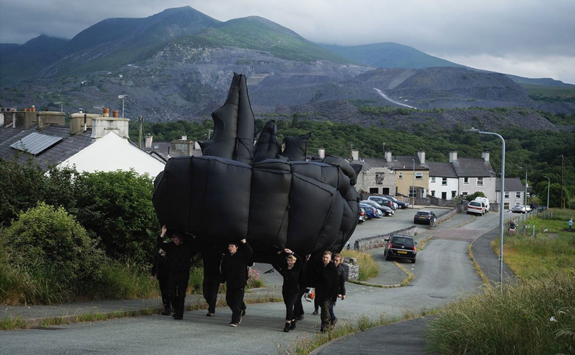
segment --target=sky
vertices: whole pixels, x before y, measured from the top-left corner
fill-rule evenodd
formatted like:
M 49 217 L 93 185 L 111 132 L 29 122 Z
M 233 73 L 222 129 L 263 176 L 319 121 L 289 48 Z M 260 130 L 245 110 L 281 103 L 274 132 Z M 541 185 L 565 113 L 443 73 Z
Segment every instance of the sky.
M 387 42 L 403 44 L 437 57 L 475 68 L 532 78 L 551 78 L 575 85 L 575 0 L 353 0 L 153 0 L 1 0 L 0 5 L 0 43 L 23 43 L 42 34 L 54 37 L 70 39 L 83 30 L 107 18 L 131 18 L 148 17 L 169 8 L 189 6 L 219 21 L 250 16 L 260 16 L 286 27 L 312 42 L 345 45 L 357 45 Z

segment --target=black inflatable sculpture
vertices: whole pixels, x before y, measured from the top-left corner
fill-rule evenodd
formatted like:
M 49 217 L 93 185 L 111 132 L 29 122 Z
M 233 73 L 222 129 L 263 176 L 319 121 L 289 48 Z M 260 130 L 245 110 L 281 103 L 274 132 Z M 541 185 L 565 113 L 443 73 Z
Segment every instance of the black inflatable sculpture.
M 274 121 L 269 121 L 254 147 L 255 122 L 249 99 L 245 75 L 234 74 L 233 81 L 225 104 L 211 115 L 215 126 L 212 138 L 201 144 L 203 153 L 202 157 L 182 157 L 170 159 L 155 181 L 153 203 L 160 222 L 169 228 L 191 233 L 204 242 L 225 243 L 246 237 L 254 251 L 254 261 L 269 262 L 278 249 L 289 248 L 301 255 L 316 254 L 328 250 L 339 252 L 349 239 L 355 228 L 358 220 L 358 195 L 354 187 L 358 173 L 342 158 L 328 157 L 322 161 L 313 162 L 305 161 L 307 141 L 310 135 L 285 139 L 285 149 L 281 152 L 281 146 L 277 140 L 277 129 Z

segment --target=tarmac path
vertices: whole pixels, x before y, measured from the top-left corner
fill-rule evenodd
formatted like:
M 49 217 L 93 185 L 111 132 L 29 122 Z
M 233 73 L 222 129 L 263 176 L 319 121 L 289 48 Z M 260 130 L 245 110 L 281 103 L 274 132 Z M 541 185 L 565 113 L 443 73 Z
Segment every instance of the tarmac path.
M 318 331 L 320 323 L 319 316 L 312 316 L 312 303 L 305 303 L 305 319 L 297 324 L 296 330 L 286 333 L 282 332 L 285 313 L 284 303 L 248 304 L 247 314 L 238 328 L 229 328 L 231 313 L 227 307 L 218 307 L 215 318 L 205 317 L 206 310 L 185 313 L 183 321 L 175 321 L 169 317 L 157 315 L 117 319 L 108 321 L 70 324 L 43 328 L 7 331 L 0 332 L 0 355 L 39 354 L 48 355 L 97 353 L 122 355 L 137 354 L 281 354 L 298 339 L 309 338 Z M 347 299 L 338 301 L 335 310 L 339 323 L 355 322 L 359 316 L 376 317 L 398 317 L 406 313 L 417 313 L 423 310 L 440 307 L 455 299 L 477 291 L 481 282 L 470 262 L 467 252 L 467 245 L 479 235 L 497 227 L 498 215 L 491 213 L 479 218 L 460 214 L 434 228 L 422 226 L 416 238 L 422 239 L 430 235 L 437 235 L 418 254 L 416 265 L 402 261 L 403 266 L 416 276 L 409 286 L 397 288 L 379 288 L 347 283 Z M 348 353 L 408 354 L 403 343 L 394 353 L 392 347 L 386 347 L 389 351 L 382 351 L 378 343 L 383 340 L 383 335 L 374 330 L 346 337 L 332 346 L 323 347 L 314 353 L 334 355 Z M 412 224 L 414 209 L 408 209 L 391 218 L 365 222 L 356 229 L 357 234 L 390 231 L 384 224 L 398 224 L 403 218 L 405 227 Z M 263 274 L 270 265 L 255 265 L 261 272 L 267 288 L 253 291 L 247 297 L 254 298 L 280 294 L 281 278 L 277 272 Z M 381 250 L 372 250 L 384 272 L 371 282 L 386 285 L 396 283 L 402 276 L 393 263 L 377 258 Z M 33 317 L 41 308 L 30 307 L 27 311 L 23 308 L 5 308 L 0 317 L 17 314 Z M 383 328 L 389 340 L 406 333 L 401 322 L 394 327 L 378 328 L 380 333 Z M 67 311 L 73 314 L 85 304 L 57 305 L 60 313 Z M 422 340 L 411 335 L 414 340 L 409 346 L 414 353 L 422 353 Z M 129 301 L 109 301 L 106 306 L 126 309 Z M 424 326 L 424 319 L 414 322 L 412 332 Z M 365 333 L 375 335 L 367 344 L 360 336 Z M 200 297 L 188 296 L 187 301 L 193 302 Z M 160 300 L 147 300 L 148 304 L 155 302 L 160 306 Z M 358 351 L 359 344 L 363 344 L 365 351 Z M 92 312 L 100 312 L 97 305 Z M 346 341 L 351 349 L 346 350 Z

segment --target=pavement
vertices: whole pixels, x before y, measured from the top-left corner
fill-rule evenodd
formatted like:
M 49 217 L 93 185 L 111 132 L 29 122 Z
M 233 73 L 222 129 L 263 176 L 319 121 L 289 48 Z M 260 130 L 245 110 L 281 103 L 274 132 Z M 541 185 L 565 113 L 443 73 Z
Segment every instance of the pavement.
M 425 351 L 424 333 L 427 323 L 433 318 L 427 317 L 415 319 L 377 327 L 336 339 L 314 350 L 311 354 L 326 354 L 333 355 L 354 353 L 359 354 L 431 354 Z M 83 315 L 98 314 L 110 314 L 126 312 L 155 311 L 159 312 L 161 303 L 160 298 L 151 299 L 79 302 L 53 305 L 15 306 L 3 306 L 0 310 L 0 320 L 13 319 L 19 319 L 30 327 L 40 327 L 45 320 L 61 318 L 72 322 Z M 475 259 L 482 271 L 491 282 L 498 282 L 500 265 L 498 256 L 493 253 L 489 245 L 492 240 L 498 237 L 498 228 L 479 236 L 472 244 L 471 248 Z M 251 290 L 244 295 L 249 308 L 258 306 L 249 304 L 250 301 L 281 297 L 281 277 L 277 272 L 262 274 L 271 268 L 266 264 L 260 264 L 255 266 L 265 278 L 266 287 Z M 391 263 L 385 263 L 381 249 L 375 249 L 370 252 L 381 266 L 387 268 L 385 272 L 368 282 L 372 285 L 393 286 L 399 284 L 407 275 L 397 267 L 390 268 Z M 190 295 L 186 297 L 186 305 L 190 307 L 204 303 L 202 295 Z M 512 278 L 512 272 L 503 264 L 505 278 Z M 421 240 L 427 237 L 426 233 L 418 233 Z M 220 300 L 224 301 L 225 295 L 220 295 Z

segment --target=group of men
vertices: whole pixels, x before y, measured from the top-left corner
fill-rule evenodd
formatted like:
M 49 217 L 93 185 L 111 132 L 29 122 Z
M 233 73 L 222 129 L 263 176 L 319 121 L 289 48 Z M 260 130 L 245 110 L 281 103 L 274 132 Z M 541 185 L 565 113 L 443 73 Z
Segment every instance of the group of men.
M 237 327 L 241 322 L 246 310 L 244 294 L 248 279 L 248 271 L 254 251 L 245 239 L 227 244 L 227 250 L 221 245 L 210 243 L 202 243 L 192 236 L 186 236 L 176 231 L 170 231 L 163 225 L 162 232 L 157 241 L 158 252 L 151 271 L 153 280 L 155 274 L 159 282 L 164 308 L 162 315 L 171 315 L 176 320 L 183 319 L 186 291 L 188 285 L 190 269 L 194 256 L 199 253 L 202 257 L 204 270 L 203 295 L 208 305 L 208 317 L 215 316 L 216 306 L 220 285 L 226 284 L 226 302 L 232 312 L 230 326 Z M 316 310 L 321 307 L 321 332 L 326 331 L 337 322 L 333 309 L 337 298 L 345 299 L 344 268 L 340 265 L 344 258 L 339 254 L 335 254 L 332 262 L 332 252 L 326 250 L 319 261 L 312 261 L 309 266 L 310 254 L 303 259 L 287 248 L 279 251 L 278 255 L 282 254 L 279 262 L 274 263 L 274 267 L 281 273 L 284 279 L 282 293 L 286 307 L 286 319 L 284 331 L 294 330 L 297 319 L 302 321 L 304 312 L 301 298 L 311 285 L 315 286 L 315 298 Z M 167 235 L 171 241 L 164 240 Z

